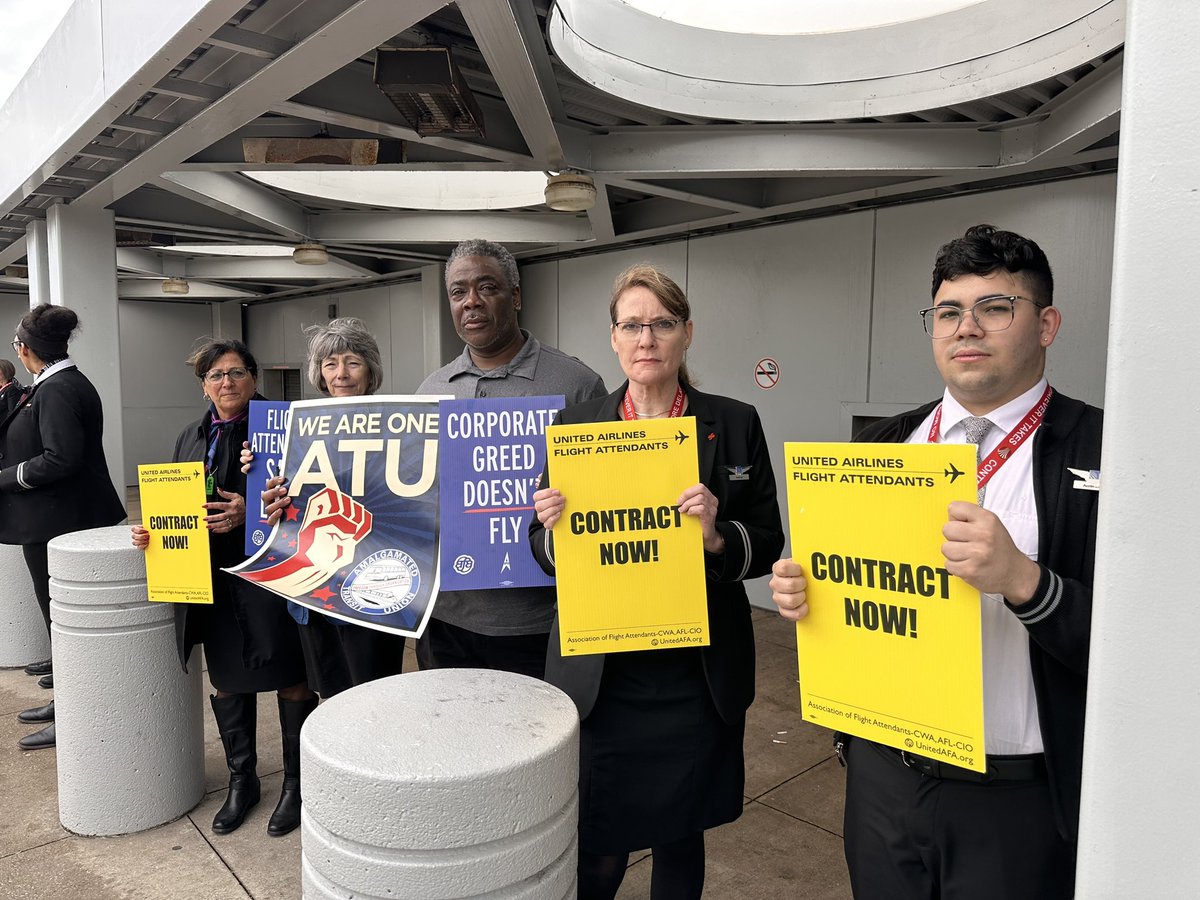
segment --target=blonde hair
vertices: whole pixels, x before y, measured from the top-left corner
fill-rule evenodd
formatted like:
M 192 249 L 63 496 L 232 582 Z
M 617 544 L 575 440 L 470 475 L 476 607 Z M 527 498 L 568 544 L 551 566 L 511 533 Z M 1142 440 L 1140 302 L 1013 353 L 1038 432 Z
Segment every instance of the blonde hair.
M 610 322 L 616 326 L 618 302 L 624 293 L 635 287 L 642 287 L 650 291 L 670 314 L 685 323 L 691 320 L 690 305 L 684 291 L 673 279 L 650 264 L 641 263 L 631 266 L 618 275 L 613 285 L 610 303 Z M 681 384 L 690 386 L 693 382 L 687 366 L 686 356 L 679 369 L 678 377 Z

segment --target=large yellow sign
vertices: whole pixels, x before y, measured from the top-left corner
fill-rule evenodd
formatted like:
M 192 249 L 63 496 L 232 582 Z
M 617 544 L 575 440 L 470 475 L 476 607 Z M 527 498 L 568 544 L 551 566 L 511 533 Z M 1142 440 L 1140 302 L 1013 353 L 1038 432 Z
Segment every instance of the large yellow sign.
M 206 501 L 203 464 L 199 462 L 180 463 L 137 466 L 143 523 L 150 533 L 150 542 L 145 553 L 148 594 L 150 601 L 188 603 L 213 603 L 208 531 L 204 522 Z
M 555 426 L 547 428 L 548 465 L 554 485 L 566 499 L 564 513 L 553 529 L 561 647 L 564 656 L 709 644 L 702 532 L 698 518 L 681 514 L 676 505 L 681 493 L 699 480 L 694 416 L 670 419 Z
M 802 714 L 805 720 L 960 767 L 985 771 L 980 592 L 947 572 L 940 549 L 950 501 L 976 501 L 975 448 L 970 445 L 786 443 L 792 555 L 806 572 L 809 615 L 797 624 Z

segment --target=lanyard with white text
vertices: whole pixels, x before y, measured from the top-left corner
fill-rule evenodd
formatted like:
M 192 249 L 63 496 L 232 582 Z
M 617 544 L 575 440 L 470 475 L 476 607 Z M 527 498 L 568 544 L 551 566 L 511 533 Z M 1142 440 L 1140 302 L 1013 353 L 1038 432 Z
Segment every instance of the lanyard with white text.
M 977 471 L 977 488 L 982 488 L 1007 460 L 1023 441 L 1032 435 L 1041 424 L 1052 394 L 1052 389 L 1048 384 L 1043 394 L 1020 423 L 1003 439 L 991 453 L 980 462 Z M 932 422 L 927 443 L 939 443 L 942 407 L 939 403 Z
M 677 417 L 681 416 L 684 402 L 686 396 L 681 386 L 677 386 L 675 397 L 669 412 L 668 417 Z M 628 389 L 623 399 L 622 412 L 623 418 L 628 421 L 635 420 L 639 418 L 631 400 Z

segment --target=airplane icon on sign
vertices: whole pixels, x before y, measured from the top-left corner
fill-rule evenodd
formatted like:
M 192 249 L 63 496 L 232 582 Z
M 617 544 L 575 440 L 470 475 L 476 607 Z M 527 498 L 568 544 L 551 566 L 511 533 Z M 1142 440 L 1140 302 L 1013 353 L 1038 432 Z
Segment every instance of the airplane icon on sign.
M 682 445 L 688 438 L 689 436 L 685 434 L 680 430 L 674 437 L 678 444 Z
M 944 475 L 950 478 L 950 483 L 953 484 L 957 479 L 957 478 L 965 473 L 959 470 L 951 462 L 948 469 L 944 470 Z

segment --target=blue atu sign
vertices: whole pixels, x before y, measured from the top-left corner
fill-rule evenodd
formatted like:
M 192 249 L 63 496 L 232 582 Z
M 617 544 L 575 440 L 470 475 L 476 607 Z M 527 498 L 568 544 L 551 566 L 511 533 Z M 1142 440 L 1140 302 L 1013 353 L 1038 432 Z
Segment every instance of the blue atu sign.
M 441 540 L 441 590 L 453 591 L 554 585 L 554 580 L 543 572 L 528 548 L 527 530 L 533 511 L 533 494 L 546 461 L 545 430 L 566 403 L 561 396 L 471 399 L 442 401 L 439 461 Z

